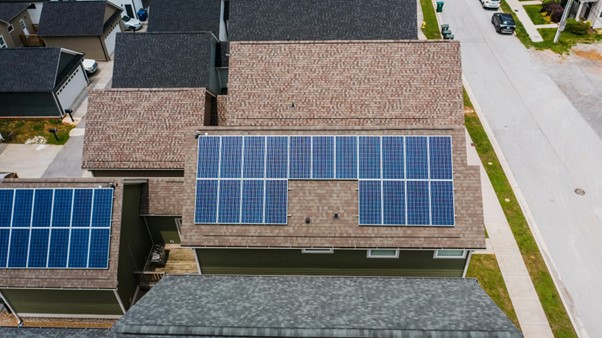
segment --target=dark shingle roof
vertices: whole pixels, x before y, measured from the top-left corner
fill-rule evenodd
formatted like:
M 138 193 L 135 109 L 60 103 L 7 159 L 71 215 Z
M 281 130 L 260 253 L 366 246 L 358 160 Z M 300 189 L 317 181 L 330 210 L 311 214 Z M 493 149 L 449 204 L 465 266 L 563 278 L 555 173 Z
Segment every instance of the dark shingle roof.
M 0 84 L 0 92 L 39 92 L 50 91 L 55 88 L 57 72 L 61 50 L 60 48 L 16 48 L 12 49 L 0 49 Z
M 11 328 L 5 327 L 0 329 L 0 336 L 5 337 L 34 338 L 38 338 L 42 337 L 47 338 L 93 338 L 113 337 L 111 331 L 107 329 L 72 328 L 32 328 L 28 327 L 16 328 Z
M 26 10 L 29 5 L 30 4 L 16 3 L 0 3 L 0 21 L 2 21 L 9 22 L 23 11 Z
M 243 336 L 366 337 L 386 336 L 391 337 L 520 337 L 521 335 L 510 321 L 478 285 L 475 279 L 414 279 L 392 278 L 211 276 L 210 276 L 167 276 L 137 303 L 114 325 L 113 330 L 125 338 L 128 334 L 171 335 Z
M 108 1 L 52 1 L 44 4 L 39 23 L 38 34 L 42 36 L 99 36 L 103 34 L 105 9 Z
M 230 0 L 228 33 L 230 41 L 260 41 L 297 40 L 372 40 L 417 39 L 416 1 L 408 0 L 381 0 L 377 1 L 355 0 L 297 0 L 293 1 L 279 0 Z
M 219 36 L 220 14 L 221 5 L 220 0 L 152 0 L 150 4 L 152 9 L 149 15 L 147 32 L 187 32 L 210 31 L 217 37 Z
M 211 60 L 211 35 L 206 33 L 141 33 L 131 34 L 123 33 L 117 35 L 112 85 L 113 88 L 182 88 L 207 87 L 209 83 Z

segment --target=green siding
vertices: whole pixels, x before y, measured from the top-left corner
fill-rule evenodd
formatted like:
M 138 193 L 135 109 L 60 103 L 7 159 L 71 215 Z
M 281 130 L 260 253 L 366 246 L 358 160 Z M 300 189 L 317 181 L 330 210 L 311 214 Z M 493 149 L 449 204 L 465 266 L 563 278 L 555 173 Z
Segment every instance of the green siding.
M 464 266 L 467 259 L 433 259 L 434 251 L 423 251 L 417 250 L 400 252 L 399 258 L 367 258 L 367 250 L 336 250 L 331 254 L 303 254 L 300 249 L 197 249 L 197 253 L 203 274 L 301 275 L 342 275 L 365 276 L 411 276 L 434 277 L 462 277 Z
M 10 303 L 17 313 L 61 314 L 80 314 L 103 315 L 121 315 L 123 314 L 113 291 L 95 290 L 68 290 L 46 289 L 2 289 L 1 291 Z
M 145 224 L 139 212 L 141 189 L 141 185 L 125 185 L 124 190 L 121 226 L 121 234 L 119 254 L 118 281 L 118 292 L 126 310 L 130 307 L 137 285 L 133 272 L 136 271 L 142 271 L 149 253 L 152 246 L 152 242 Z
M 176 227 L 175 218 L 177 217 L 163 216 L 145 216 L 146 221 L 154 243 L 180 244 L 180 239 L 179 234 Z

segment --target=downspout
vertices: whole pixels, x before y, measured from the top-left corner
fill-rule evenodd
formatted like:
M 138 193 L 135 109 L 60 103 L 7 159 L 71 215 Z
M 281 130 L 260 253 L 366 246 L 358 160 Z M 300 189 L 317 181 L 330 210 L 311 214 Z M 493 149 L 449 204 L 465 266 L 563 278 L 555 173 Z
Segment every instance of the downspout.
M 23 323 L 23 322 L 17 313 L 4 296 L 2 292 L 0 292 L 0 297 L 4 303 L 10 310 L 13 314 L 17 320 L 19 328 L 20 327 L 22 327 Z
M 465 278 L 466 276 L 467 270 L 469 266 L 471 258 L 473 252 L 472 250 L 468 250 L 468 254 L 465 265 L 463 271 L 462 278 Z

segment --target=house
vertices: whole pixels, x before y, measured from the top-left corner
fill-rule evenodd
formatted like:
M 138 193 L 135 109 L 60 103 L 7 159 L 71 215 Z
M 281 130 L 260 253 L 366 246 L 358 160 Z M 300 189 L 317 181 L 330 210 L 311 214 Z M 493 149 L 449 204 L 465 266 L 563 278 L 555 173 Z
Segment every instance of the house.
M 131 304 L 138 286 L 134 272 L 143 268 L 153 243 L 140 214 L 140 199 L 144 180 L 112 179 L 5 179 L 0 182 L 0 294 L 2 299 L 17 317 L 65 317 L 116 318 L 124 314 Z
M 0 48 L 9 48 L 20 47 L 24 45 L 23 40 L 25 40 L 27 36 L 34 32 L 32 22 L 27 11 L 29 4 L 25 3 L 6 3 L 0 2 Z
M 124 30 L 121 18 L 121 8 L 109 1 L 52 1 L 44 4 L 37 33 L 43 37 L 47 46 L 53 46 L 67 48 L 83 52 L 87 58 L 98 60 L 110 60 L 115 48 L 115 38 L 117 33 Z
M 577 5 L 577 9 L 575 13 L 575 18 L 579 21 L 587 21 L 591 22 L 593 28 L 597 29 L 602 27 L 602 22 L 600 19 L 602 16 L 602 2 L 597 0 L 586 0 L 584 1 L 576 1 Z M 573 5 L 573 10 L 575 9 L 575 5 Z
M 121 7 L 123 10 L 121 13 L 122 16 L 127 16 L 131 18 L 138 18 L 137 14 L 139 10 L 144 8 L 145 6 L 143 4 L 142 0 L 109 0 L 113 3 Z
M 272 0 L 230 0 L 226 18 L 228 41 L 288 41 L 357 40 L 384 40 L 417 39 L 417 25 L 416 2 L 407 0 L 390 0 L 374 1 L 352 0 L 343 1 L 339 0 L 298 0 L 294 1 Z
M 74 109 L 87 92 L 88 79 L 82 65 L 83 54 L 63 48 L 49 47 L 47 48 L 22 48 L 0 49 L 0 100 L 0 117 L 62 117 L 67 109 Z
M 210 118 L 213 96 L 201 88 L 165 88 L 163 89 L 115 89 L 92 92 L 89 99 L 86 121 L 86 132 L 84 136 L 83 159 L 83 168 L 89 170 L 97 177 L 184 177 L 186 130 L 204 125 Z
M 414 279 L 365 277 L 235 276 L 167 276 L 120 319 L 112 327 L 115 337 L 216 337 L 455 337 L 522 338 L 522 334 L 487 295 L 474 279 Z
M 219 43 L 211 33 L 205 32 L 184 33 L 178 32 L 174 33 L 150 33 L 118 34 L 113 73 L 112 88 L 204 88 L 213 95 L 220 94 L 222 85 L 217 73 L 220 59 L 217 53 Z
M 147 32 L 210 32 L 221 41 L 225 41 L 225 24 L 222 18 L 225 5 L 225 0 L 196 0 L 192 1 L 186 0 L 151 0 L 150 4 L 151 12 L 150 11 Z
M 472 251 L 485 247 L 479 169 L 467 165 L 462 96 L 460 45 L 455 41 L 398 41 L 230 42 L 230 86 L 228 95 L 218 97 L 218 125 L 198 128 L 195 139 L 189 137 L 183 190 L 182 246 L 195 249 L 202 274 L 274 274 L 463 277 Z
M 52 0 L 37 0 L 33 1 L 23 0 L 2 0 L 0 2 L 5 3 L 12 3 L 27 4 L 27 11 L 30 19 L 35 29 L 39 23 L 41 13 L 43 6 L 43 4 Z

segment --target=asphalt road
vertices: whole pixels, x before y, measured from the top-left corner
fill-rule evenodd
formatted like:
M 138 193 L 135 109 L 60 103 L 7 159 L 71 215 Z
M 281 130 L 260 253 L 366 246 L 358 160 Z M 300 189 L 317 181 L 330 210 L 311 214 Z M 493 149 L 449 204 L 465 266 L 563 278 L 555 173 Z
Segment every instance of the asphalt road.
M 497 35 L 490 22 L 493 11 L 482 10 L 478 0 L 446 1 L 442 18 L 444 23 L 448 23 L 457 40 L 462 42 L 463 73 L 491 128 L 532 215 L 535 235 L 549 260 L 564 298 L 577 324 L 580 337 L 602 337 L 602 225 L 602 141 L 597 133 L 551 78 L 543 72 L 543 65 L 527 51 L 515 37 Z M 575 194 L 577 187 L 587 192 L 583 196 Z

